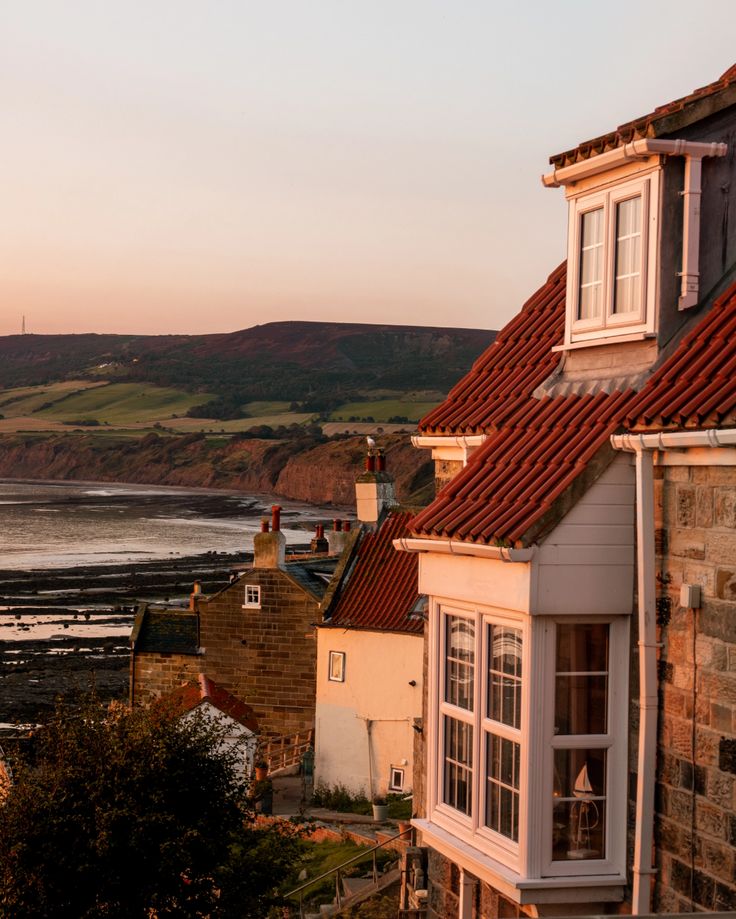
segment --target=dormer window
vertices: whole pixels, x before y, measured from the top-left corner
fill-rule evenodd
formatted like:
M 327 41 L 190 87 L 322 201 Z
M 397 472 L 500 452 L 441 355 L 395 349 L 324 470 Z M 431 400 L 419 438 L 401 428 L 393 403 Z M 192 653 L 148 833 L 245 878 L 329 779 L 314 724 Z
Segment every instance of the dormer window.
M 571 195 L 569 229 L 568 317 L 566 333 L 566 344 L 631 335 L 642 337 L 655 331 L 655 262 L 657 255 L 657 210 L 658 172 L 653 172 L 646 176 Z

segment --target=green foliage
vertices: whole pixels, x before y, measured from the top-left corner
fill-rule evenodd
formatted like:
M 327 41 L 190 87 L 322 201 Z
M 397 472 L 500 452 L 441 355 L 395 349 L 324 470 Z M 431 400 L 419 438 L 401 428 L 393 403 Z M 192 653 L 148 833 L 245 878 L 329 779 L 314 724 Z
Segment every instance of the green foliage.
M 372 808 L 371 803 L 364 793 L 352 794 L 346 787 L 339 783 L 333 786 L 328 786 L 320 783 L 315 786 L 312 798 L 312 805 L 343 813 L 372 814 Z
M 108 713 L 91 704 L 74 710 L 59 707 L 50 723 L 39 731 L 25 761 L 15 764 L 16 782 L 0 812 L 0 917 L 18 919 L 66 916 L 90 919 L 97 917 L 261 917 L 274 901 L 272 891 L 299 857 L 302 845 L 298 830 L 289 824 L 260 824 L 245 806 L 246 787 L 236 780 L 233 768 L 237 752 L 223 745 L 221 728 L 201 720 L 178 720 L 162 709 L 129 711 L 121 705 Z

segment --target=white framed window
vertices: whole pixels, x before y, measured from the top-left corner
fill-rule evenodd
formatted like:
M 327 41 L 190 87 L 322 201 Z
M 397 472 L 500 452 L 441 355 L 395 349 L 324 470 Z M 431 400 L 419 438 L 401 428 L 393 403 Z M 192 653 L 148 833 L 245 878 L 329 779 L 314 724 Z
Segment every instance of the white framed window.
M 429 822 L 524 877 L 559 878 L 590 875 L 625 876 L 626 780 L 627 769 L 628 617 L 564 617 L 530 616 L 503 611 L 452 607 L 435 602 L 432 618 L 432 657 L 438 667 L 433 678 L 429 746 L 437 752 L 430 760 L 428 788 Z
M 261 589 L 260 585 L 246 584 L 245 587 L 243 608 L 261 608 Z
M 396 767 L 392 766 L 391 769 L 389 785 L 389 789 L 393 791 L 404 791 L 405 771 L 402 767 Z
M 335 682 L 345 682 L 345 668 L 346 652 L 330 651 L 328 665 L 328 680 Z
M 439 750 L 437 769 L 436 813 L 458 829 L 466 840 L 490 845 L 498 857 L 513 864 L 517 858 L 522 801 L 521 797 L 524 625 L 523 620 L 448 609 L 441 613 L 439 697 L 437 731 Z
M 569 205 L 566 345 L 631 334 L 653 334 L 656 329 L 656 265 L 658 241 L 659 170 L 642 176 L 571 196 Z

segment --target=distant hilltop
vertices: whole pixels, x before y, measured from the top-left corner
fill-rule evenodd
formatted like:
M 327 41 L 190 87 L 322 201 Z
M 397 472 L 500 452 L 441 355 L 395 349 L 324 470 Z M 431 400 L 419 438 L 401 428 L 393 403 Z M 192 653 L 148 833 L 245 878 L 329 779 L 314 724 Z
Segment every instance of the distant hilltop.
M 91 380 L 100 383 L 144 383 L 202 394 L 202 404 L 193 407 L 201 414 L 220 419 L 236 418 L 243 405 L 259 400 L 281 400 L 294 404 L 294 411 L 326 413 L 351 400 L 395 397 L 421 389 L 441 397 L 495 338 L 494 330 L 293 321 L 270 323 L 227 334 L 158 336 L 90 334 L 64 335 L 13 335 L 0 337 L 0 390 L 14 390 L 68 380 Z

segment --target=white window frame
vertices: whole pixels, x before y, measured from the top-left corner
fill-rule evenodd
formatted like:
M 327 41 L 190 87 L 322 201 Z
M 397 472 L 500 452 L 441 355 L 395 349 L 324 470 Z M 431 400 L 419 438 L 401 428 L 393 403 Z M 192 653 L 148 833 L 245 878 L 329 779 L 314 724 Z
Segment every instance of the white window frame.
M 528 664 L 527 648 L 528 634 L 528 619 L 508 612 L 454 604 L 440 604 L 437 610 L 437 675 L 435 703 L 436 711 L 433 724 L 437 757 L 431 765 L 432 818 L 465 841 L 490 853 L 499 861 L 512 868 L 518 868 L 522 826 L 526 816 L 526 805 L 523 792 L 527 765 L 527 753 L 524 740 L 527 736 L 528 682 L 522 679 L 521 726 L 518 730 L 485 717 L 488 671 L 490 654 L 486 638 L 488 625 L 493 625 L 520 630 L 522 637 L 522 673 L 526 672 Z M 486 739 L 491 734 L 520 742 L 519 841 L 515 841 L 485 826 L 487 750 Z M 472 712 L 445 701 L 446 621 L 448 616 L 467 618 L 475 622 L 474 696 Z M 473 726 L 473 747 L 472 802 L 470 815 L 466 815 L 445 803 L 443 792 L 445 749 L 444 719 L 445 715 Z
M 405 769 L 400 766 L 391 766 L 390 773 L 389 790 L 396 791 L 404 791 L 405 775 Z
M 427 807 L 428 823 L 456 838 L 459 858 L 463 844 L 521 878 L 549 879 L 551 884 L 573 877 L 611 878 L 613 884 L 626 875 L 626 852 L 628 741 L 629 616 L 540 616 L 446 601 L 431 597 L 429 698 Z M 522 631 L 522 687 L 520 742 L 519 842 L 514 842 L 484 826 L 486 777 L 484 711 L 489 652 L 485 637 L 487 624 L 497 624 Z M 606 858 L 563 861 L 552 861 L 554 767 L 554 751 L 557 746 L 575 748 L 585 745 L 607 748 Z M 574 735 L 554 738 L 554 717 L 556 662 L 556 623 L 606 623 L 610 629 L 607 735 L 590 736 Z M 445 616 L 468 616 L 476 622 L 476 649 L 473 713 L 445 702 Z M 444 760 L 444 718 L 446 714 L 473 725 L 473 796 L 470 816 L 460 812 L 443 802 Z
M 244 602 L 242 608 L 245 609 L 261 609 L 261 589 L 260 585 L 246 584 L 244 588 Z
M 605 186 L 569 193 L 568 239 L 567 304 L 565 345 L 592 342 L 624 336 L 646 337 L 655 333 L 657 320 L 656 309 L 659 208 L 660 204 L 660 169 L 656 168 L 644 174 Z M 615 288 L 616 234 L 616 205 L 634 197 L 641 197 L 641 268 L 639 309 L 625 313 L 614 313 Z M 601 316 L 578 320 L 583 215 L 598 208 L 603 208 L 603 299 Z
M 346 652 L 336 651 L 329 651 L 328 660 L 328 681 L 341 683 L 345 681 L 345 674 Z

